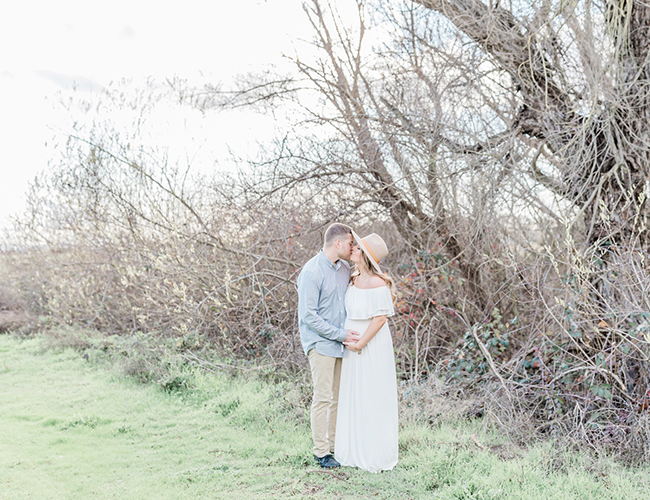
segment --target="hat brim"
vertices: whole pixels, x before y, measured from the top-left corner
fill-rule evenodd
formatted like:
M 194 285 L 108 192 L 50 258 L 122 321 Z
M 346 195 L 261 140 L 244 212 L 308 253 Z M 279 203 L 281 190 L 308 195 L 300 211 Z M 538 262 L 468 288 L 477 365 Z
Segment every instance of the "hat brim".
M 363 239 L 356 233 L 352 229 L 352 234 L 354 238 L 362 250 L 369 259 L 372 264 L 374 268 L 378 273 L 383 274 L 379 264 L 372 255 L 363 241 Z

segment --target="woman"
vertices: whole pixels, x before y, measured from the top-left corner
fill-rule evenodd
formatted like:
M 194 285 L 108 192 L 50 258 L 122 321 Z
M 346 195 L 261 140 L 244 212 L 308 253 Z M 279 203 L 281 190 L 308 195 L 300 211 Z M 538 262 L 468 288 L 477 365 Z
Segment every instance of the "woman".
M 398 462 L 398 407 L 395 363 L 391 336 L 386 318 L 394 314 L 391 279 L 380 270 L 379 263 L 389 253 L 382 238 L 375 234 L 360 239 L 353 231 L 357 243 L 350 258 L 356 266 L 346 293 L 345 302 L 347 318 L 344 328 L 360 332 L 361 336 L 357 342 L 345 344 L 349 350 L 342 363 L 335 445 L 335 458 L 344 466 L 355 466 L 374 473 L 392 469 Z

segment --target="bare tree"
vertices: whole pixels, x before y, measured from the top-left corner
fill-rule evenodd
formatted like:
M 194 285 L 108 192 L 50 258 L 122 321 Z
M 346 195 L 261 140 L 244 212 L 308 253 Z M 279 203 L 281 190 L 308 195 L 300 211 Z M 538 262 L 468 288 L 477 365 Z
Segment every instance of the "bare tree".
M 358 210 L 367 221 L 391 220 L 416 271 L 413 279 L 406 277 L 403 312 L 408 314 L 399 358 L 414 376 L 446 349 L 454 352 L 443 361 L 467 374 L 480 366 L 498 382 L 502 391 L 519 391 L 523 408 L 549 420 L 578 407 L 582 423 L 594 415 L 586 408 L 624 408 L 630 415 L 644 393 L 648 346 L 642 335 L 629 331 L 645 328 L 643 316 L 649 308 L 643 271 L 647 257 L 648 75 L 648 12 L 644 4 L 534 2 L 505 4 L 474 1 L 356 2 L 356 21 L 337 13 L 335 4 L 314 0 L 304 3 L 318 56 L 293 58 L 302 77 L 292 83 L 295 93 L 282 94 L 303 104 L 304 124 L 326 128 L 330 133 L 284 140 L 276 153 L 257 166 L 277 192 L 317 184 L 347 210 Z M 439 271 L 462 286 L 442 290 L 432 278 Z M 554 394 L 542 409 L 534 403 L 541 390 Z M 250 89 L 239 94 L 243 100 L 260 97 Z M 443 311 L 450 311 L 459 321 L 442 321 Z M 321 101 L 304 98 L 311 90 Z M 526 382 L 534 371 L 535 388 Z
M 608 239 L 628 241 L 632 234 L 642 234 L 643 242 L 647 217 L 646 191 L 648 168 L 648 99 L 650 11 L 644 2 L 589 2 L 570 4 L 547 2 L 529 4 L 531 15 L 516 12 L 515 3 L 508 8 L 501 3 L 487 5 L 480 1 L 447 1 L 415 0 L 420 4 L 445 16 L 467 37 L 489 55 L 493 64 L 509 76 L 520 105 L 508 127 L 522 136 L 534 140 L 553 155 L 558 176 L 550 181 L 543 175 L 535 176 L 550 189 L 572 201 L 587 216 L 587 242 Z
M 294 279 L 302 263 L 319 247 L 322 228 L 335 219 L 384 234 L 394 252 L 387 262 L 398 282 L 397 314 L 392 325 L 400 374 L 414 380 L 436 373 L 484 395 L 485 409 L 511 430 L 532 423 L 542 433 L 552 429 L 597 445 L 623 439 L 639 458 L 647 455 L 648 372 L 650 317 L 647 234 L 648 96 L 648 11 L 642 3 L 578 2 L 483 3 L 477 0 L 363 2 L 350 0 L 354 16 L 337 12 L 338 3 L 310 0 L 303 4 L 314 34 L 311 46 L 293 57 L 298 76 L 246 75 L 233 90 L 216 85 L 197 90 L 175 80 L 169 87 L 174 97 L 207 113 L 211 108 L 250 106 L 286 121 L 284 134 L 233 173 L 206 177 L 192 176 L 188 166 L 167 161 L 164 151 L 150 151 L 140 146 L 137 127 L 126 135 L 100 125 L 71 132 L 58 167 L 33 186 L 30 215 L 21 221 L 25 239 L 40 246 L 46 267 L 38 272 L 39 307 L 67 322 L 82 322 L 113 332 L 145 331 L 187 339 L 197 334 L 241 357 L 267 355 L 276 360 L 296 351 Z

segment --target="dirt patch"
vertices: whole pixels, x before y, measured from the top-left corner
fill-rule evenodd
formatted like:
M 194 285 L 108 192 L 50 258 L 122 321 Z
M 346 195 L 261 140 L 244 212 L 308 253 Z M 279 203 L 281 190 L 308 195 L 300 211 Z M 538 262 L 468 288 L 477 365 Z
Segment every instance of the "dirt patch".
M 323 486 L 322 486 L 315 484 L 305 484 L 304 488 L 302 492 L 303 495 L 313 495 L 317 493 L 323 489 Z

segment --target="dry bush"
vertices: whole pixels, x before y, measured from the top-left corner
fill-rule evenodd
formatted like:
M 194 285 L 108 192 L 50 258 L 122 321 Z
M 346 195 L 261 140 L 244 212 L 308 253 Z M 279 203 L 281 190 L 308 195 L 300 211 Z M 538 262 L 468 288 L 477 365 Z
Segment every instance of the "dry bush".
M 58 165 L 32 187 L 30 212 L 18 225 L 18 251 L 6 256 L 19 271 L 14 280 L 32 309 L 63 322 L 84 324 L 108 333 L 139 332 L 176 340 L 189 350 L 209 343 L 241 359 L 261 358 L 290 369 L 305 363 L 297 333 L 295 281 L 301 265 L 319 249 L 324 228 L 332 221 L 348 222 L 362 233 L 374 231 L 384 235 L 393 253 L 386 262 L 398 285 L 397 315 L 391 321 L 400 376 L 414 384 L 441 377 L 475 403 L 469 413 L 483 413 L 519 440 L 535 432 L 617 450 L 630 461 L 648 459 L 648 359 L 650 306 L 647 301 L 647 219 L 648 123 L 647 6 L 633 1 L 628 11 L 612 3 L 536 3 L 487 6 L 479 1 L 421 1 L 423 8 L 396 2 L 356 3 L 357 16 L 351 26 L 329 5 L 308 1 L 306 11 L 314 30 L 314 57 L 295 58 L 299 77 L 277 79 L 223 95 L 212 87 L 193 94 L 181 88 L 186 100 L 208 113 L 212 106 L 228 107 L 260 104 L 280 114 L 283 103 L 295 117 L 286 136 L 234 173 L 202 177 L 140 145 L 137 126 L 126 136 L 101 123 L 72 134 Z M 437 399 L 425 390 L 419 408 Z
M 29 295 L 26 279 L 28 280 L 27 274 L 22 266 L 17 267 L 11 263 L 21 259 L 19 255 L 13 252 L 4 252 L 0 254 L 0 333 L 21 330 L 27 332 L 36 325 L 37 321 L 30 313 L 29 306 Z M 13 258 L 9 258 L 10 254 Z

